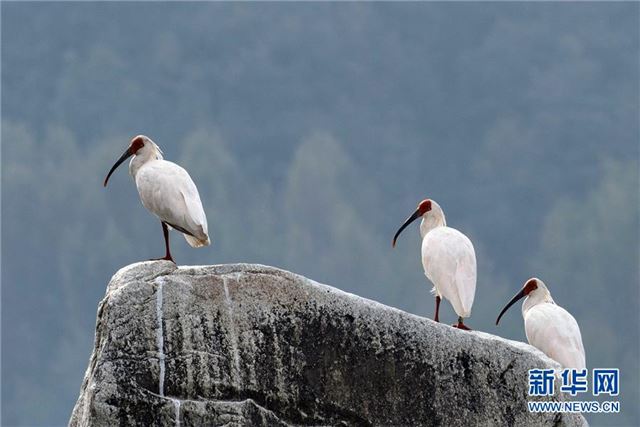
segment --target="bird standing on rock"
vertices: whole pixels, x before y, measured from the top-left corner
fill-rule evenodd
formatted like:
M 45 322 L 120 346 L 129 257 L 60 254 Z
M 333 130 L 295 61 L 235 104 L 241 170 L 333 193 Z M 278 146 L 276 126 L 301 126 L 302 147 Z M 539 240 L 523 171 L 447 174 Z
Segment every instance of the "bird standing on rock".
M 143 206 L 161 220 L 165 243 L 166 255 L 162 259 L 174 262 L 170 252 L 168 232 L 170 227 L 182 233 L 191 247 L 202 247 L 210 244 L 208 233 L 207 219 L 196 187 L 186 170 L 174 163 L 164 160 L 161 149 L 147 136 L 139 135 L 132 139 L 128 148 L 112 167 L 104 181 L 105 188 L 111 175 L 119 165 L 133 155 L 129 167 L 129 171 L 135 182 Z
M 439 322 L 439 308 L 441 299 L 445 298 L 451 302 L 458 316 L 458 323 L 451 326 L 466 330 L 470 330 L 463 322 L 463 318 L 469 317 L 474 300 L 476 284 L 476 261 L 474 248 L 470 240 L 463 234 L 457 230 L 446 226 L 446 220 L 442 209 L 436 202 L 430 199 L 425 199 L 419 203 L 417 208 L 399 229 L 394 236 L 392 246 L 395 247 L 397 238 L 404 229 L 415 220 L 421 217 L 420 232 L 422 239 L 421 255 L 425 274 L 434 285 L 433 292 L 436 296 L 435 322 Z
M 500 313 L 496 321 L 497 326 L 503 314 L 514 304 L 519 300 L 526 297 L 522 307 L 522 313 L 524 320 L 527 339 L 530 344 L 561 364 L 564 368 L 581 370 L 586 368 L 585 353 L 578 324 L 574 317 L 567 311 L 556 304 L 543 281 L 534 277 L 525 282 L 523 287 L 507 304 Z

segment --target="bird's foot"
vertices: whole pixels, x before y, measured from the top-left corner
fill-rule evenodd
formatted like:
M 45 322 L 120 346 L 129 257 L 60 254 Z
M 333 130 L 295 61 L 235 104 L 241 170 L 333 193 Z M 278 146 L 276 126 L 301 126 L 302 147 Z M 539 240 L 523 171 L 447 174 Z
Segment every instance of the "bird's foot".
M 151 259 L 148 261 L 157 261 L 164 260 L 173 262 L 175 265 L 175 262 L 171 256 L 169 255 L 164 257 Z
M 463 322 L 459 321 L 458 323 L 450 325 L 453 327 L 456 328 L 463 330 L 471 331 L 472 329 L 466 326 Z

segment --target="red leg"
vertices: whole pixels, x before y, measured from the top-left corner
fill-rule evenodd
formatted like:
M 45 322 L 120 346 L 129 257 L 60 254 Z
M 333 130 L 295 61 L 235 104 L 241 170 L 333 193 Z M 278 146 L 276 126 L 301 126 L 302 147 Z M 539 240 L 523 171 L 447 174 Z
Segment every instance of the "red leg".
M 441 299 L 441 297 L 437 295 L 436 296 L 436 307 L 434 321 L 439 322 L 439 310 Z
M 154 260 L 166 260 L 171 261 L 175 263 L 171 255 L 169 245 L 169 232 L 168 227 L 165 222 L 161 222 L 163 230 L 163 232 L 165 243 L 166 253 L 165 257 L 153 259 Z
M 470 331 L 471 329 L 465 325 L 464 325 L 462 317 L 458 317 L 458 322 L 459 323 L 451 325 L 455 328 L 457 328 L 462 330 L 466 330 Z

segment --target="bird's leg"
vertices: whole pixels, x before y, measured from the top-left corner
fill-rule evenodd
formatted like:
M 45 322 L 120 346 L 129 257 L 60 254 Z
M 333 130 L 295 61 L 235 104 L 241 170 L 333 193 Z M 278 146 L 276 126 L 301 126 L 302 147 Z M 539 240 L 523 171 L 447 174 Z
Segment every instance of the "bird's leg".
M 164 239 L 165 241 L 166 253 L 165 257 L 153 259 L 154 260 L 166 260 L 171 261 L 175 263 L 171 255 L 169 245 L 169 232 L 167 224 L 165 222 L 161 222 L 163 230 Z
M 163 231 L 166 249 L 166 254 L 164 258 L 166 260 L 172 261 L 173 263 L 173 259 L 170 252 L 169 241 L 169 232 L 168 227 L 166 223 L 162 222 Z
M 462 330 L 466 330 L 470 331 L 471 329 L 465 325 L 464 326 L 463 319 L 460 315 L 458 318 L 458 322 L 459 323 L 451 325 L 455 328 L 457 328 Z
M 441 299 L 440 295 L 439 297 L 437 294 L 435 299 L 436 301 L 436 305 L 434 321 L 437 322 L 439 322 L 439 310 Z

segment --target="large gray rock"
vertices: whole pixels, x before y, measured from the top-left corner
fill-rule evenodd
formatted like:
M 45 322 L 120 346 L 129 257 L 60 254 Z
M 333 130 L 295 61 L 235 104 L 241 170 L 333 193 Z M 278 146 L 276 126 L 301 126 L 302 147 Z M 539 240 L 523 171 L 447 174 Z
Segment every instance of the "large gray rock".
M 70 422 L 70 426 L 161 425 L 424 425 L 469 426 L 582 425 L 582 416 L 554 414 L 532 414 L 527 411 L 527 369 L 558 366 L 532 347 L 479 332 L 465 332 L 326 286 L 275 268 L 248 264 L 177 268 L 170 262 L 157 261 L 130 265 L 115 274 L 98 309 L 95 345 Z M 561 394 L 552 399 L 565 400 Z

